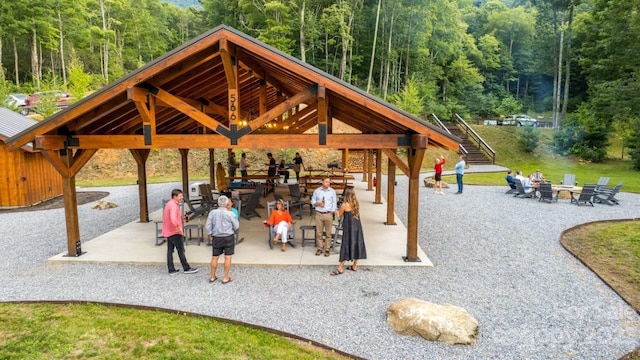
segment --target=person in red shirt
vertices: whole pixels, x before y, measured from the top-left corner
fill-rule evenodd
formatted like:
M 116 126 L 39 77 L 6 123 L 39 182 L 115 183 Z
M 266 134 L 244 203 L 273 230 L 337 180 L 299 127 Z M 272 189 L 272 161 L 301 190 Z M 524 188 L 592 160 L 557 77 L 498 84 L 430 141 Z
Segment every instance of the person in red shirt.
M 163 210 L 162 237 L 167 238 L 167 263 L 169 274 L 174 275 L 180 272 L 174 267 L 173 256 L 174 249 L 176 249 L 185 274 L 192 274 L 198 271 L 198 267 L 191 267 L 187 261 L 185 254 L 184 239 L 183 218 L 181 214 L 180 204 L 183 200 L 183 192 L 177 188 L 172 191 L 172 199 L 168 201 Z
M 280 240 L 282 244 L 281 247 L 281 251 L 286 251 L 286 244 L 288 240 L 288 231 L 291 230 L 293 221 L 289 211 L 285 209 L 284 202 L 281 198 L 276 203 L 276 207 L 274 211 L 272 211 L 269 219 L 266 223 L 271 226 L 272 226 L 276 234 L 273 240 L 275 245 Z
M 441 155 L 440 158 L 436 158 L 434 161 L 435 179 L 434 190 L 434 194 L 438 194 L 442 195 L 444 194 L 442 190 L 442 183 L 441 179 L 442 175 L 442 167 L 445 163 L 446 161 L 444 155 Z

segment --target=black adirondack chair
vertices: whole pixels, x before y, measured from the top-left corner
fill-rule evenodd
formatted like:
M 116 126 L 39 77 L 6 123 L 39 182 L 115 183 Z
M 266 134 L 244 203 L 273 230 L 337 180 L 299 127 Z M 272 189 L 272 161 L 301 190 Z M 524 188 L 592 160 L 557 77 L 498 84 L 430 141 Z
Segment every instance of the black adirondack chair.
M 572 194 L 571 203 L 574 203 L 579 206 L 584 205 L 589 205 L 594 206 L 592 200 L 594 196 L 595 192 L 596 184 L 585 184 L 582 189 L 581 193 L 577 198 Z

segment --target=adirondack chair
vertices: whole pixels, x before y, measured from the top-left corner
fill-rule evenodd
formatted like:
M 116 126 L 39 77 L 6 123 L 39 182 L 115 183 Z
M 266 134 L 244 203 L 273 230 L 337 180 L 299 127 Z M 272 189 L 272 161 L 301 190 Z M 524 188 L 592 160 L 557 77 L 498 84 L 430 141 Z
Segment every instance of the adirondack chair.
M 183 201 L 185 206 L 189 207 L 185 214 L 188 218 L 188 219 L 192 219 L 197 217 L 208 213 L 211 209 L 212 208 L 208 205 L 202 204 L 196 205 L 190 200 L 186 197 L 184 197 Z
M 303 196 L 304 195 L 300 192 L 300 188 L 298 184 L 288 184 L 290 199 L 290 205 L 292 209 L 297 208 L 296 212 L 291 215 L 296 216 L 300 219 L 302 219 L 302 212 L 305 206 L 309 206 L 309 215 L 311 216 L 313 212 L 313 206 L 309 203 L 304 201 Z
M 334 229 L 333 230 L 333 237 L 331 247 L 331 251 L 334 252 L 335 247 L 337 244 L 341 244 L 341 242 L 343 234 L 343 218 L 345 217 L 340 217 L 337 223 L 333 224 Z
M 260 193 L 254 192 L 250 196 L 246 202 L 240 214 L 242 217 L 250 221 L 252 217 L 261 217 L 261 215 L 255 210 L 259 204 L 260 199 L 262 195 Z
M 577 185 L 577 182 L 575 180 L 575 174 L 566 174 L 565 173 L 564 178 L 561 182 L 561 184 L 565 185 L 569 185 L 573 186 Z
M 211 209 L 216 208 L 218 207 L 217 202 L 217 200 L 214 200 L 211 189 L 210 184 L 206 183 L 202 183 L 204 184 L 199 184 L 199 194 L 201 197 L 201 205 L 207 206 Z
M 551 183 L 541 183 L 539 189 L 540 193 L 540 197 L 539 201 L 557 202 L 557 198 L 558 197 L 554 198 Z
M 619 200 L 615 199 L 615 197 L 620 190 L 624 182 L 619 182 L 613 189 L 609 189 L 609 191 L 603 191 L 597 192 L 594 196 L 594 201 L 597 202 L 609 205 L 619 205 Z
M 594 189 L 595 191 L 596 184 L 585 184 L 583 187 L 581 192 L 578 198 L 574 197 L 573 192 L 572 194 L 571 203 L 575 203 L 579 206 L 588 204 L 594 207 L 592 200 L 595 194 Z
M 513 197 L 529 198 L 533 197 L 535 193 L 536 192 L 532 191 L 528 193 L 526 193 L 524 188 L 520 179 L 516 179 L 516 187 L 517 193 Z
M 596 185 L 596 187 L 595 192 L 597 193 L 604 190 L 610 190 L 608 187 L 609 177 L 600 177 Z
M 288 244 L 292 247 L 296 247 L 295 240 L 295 223 L 293 221 L 291 230 L 288 233 Z M 275 235 L 275 230 L 273 225 L 270 224 L 268 234 L 269 232 L 268 241 L 271 250 L 273 248 L 273 238 Z M 275 209 L 277 200 L 267 202 L 267 217 L 270 218 L 271 212 Z M 288 201 L 284 201 L 285 205 L 285 209 L 288 210 L 290 205 Z

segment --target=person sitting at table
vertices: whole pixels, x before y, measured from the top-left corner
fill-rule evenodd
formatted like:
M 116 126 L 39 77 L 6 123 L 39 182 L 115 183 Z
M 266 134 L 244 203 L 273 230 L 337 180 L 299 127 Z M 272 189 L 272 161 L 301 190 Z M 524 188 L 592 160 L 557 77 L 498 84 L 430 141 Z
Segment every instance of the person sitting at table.
M 533 192 L 534 192 L 533 196 L 536 197 L 536 195 L 534 191 L 535 189 L 533 182 L 533 174 L 531 174 L 527 177 L 523 179 L 525 179 L 522 183 L 524 191 L 525 194 L 529 194 Z
M 540 182 L 544 181 L 544 177 L 539 169 L 536 169 L 534 174 L 533 175 L 533 180 L 539 182 Z
M 507 182 L 511 189 L 516 189 L 516 184 L 515 180 L 513 176 L 513 171 L 509 169 L 505 178 Z
M 271 226 L 273 226 L 273 230 L 275 234 L 273 241 L 274 245 L 281 241 L 281 250 L 282 252 L 286 251 L 286 244 L 288 240 L 288 231 L 291 230 L 293 221 L 289 211 L 285 209 L 284 200 L 278 199 L 276 202 L 276 208 L 272 211 L 269 219 L 266 223 Z
M 285 160 L 281 160 L 281 161 L 278 167 L 278 174 L 282 176 L 284 176 L 284 183 L 288 183 L 288 180 L 290 175 L 285 163 Z
M 524 183 L 525 178 L 526 179 L 522 174 L 522 170 L 518 170 L 516 173 L 515 179 L 519 180 Z

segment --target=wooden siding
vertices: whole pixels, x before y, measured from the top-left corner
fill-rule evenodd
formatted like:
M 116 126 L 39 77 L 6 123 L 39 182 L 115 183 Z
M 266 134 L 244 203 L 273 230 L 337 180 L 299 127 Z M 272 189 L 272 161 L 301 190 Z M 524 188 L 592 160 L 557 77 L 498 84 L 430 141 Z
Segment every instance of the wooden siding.
M 62 194 L 62 180 L 60 175 L 40 153 L 31 153 L 20 150 L 12 152 L 1 142 L 0 147 L 0 207 L 29 206 L 52 198 Z

